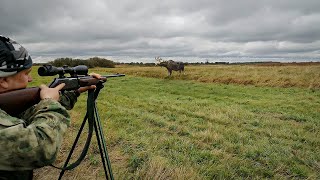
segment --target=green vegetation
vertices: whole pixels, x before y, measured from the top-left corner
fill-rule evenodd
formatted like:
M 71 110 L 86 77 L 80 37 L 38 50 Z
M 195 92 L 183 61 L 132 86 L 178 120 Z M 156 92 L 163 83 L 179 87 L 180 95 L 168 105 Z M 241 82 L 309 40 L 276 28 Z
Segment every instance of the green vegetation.
M 217 83 L 203 83 L 187 79 L 190 73 L 209 78 L 212 73 L 210 69 L 189 66 L 195 69 L 191 72 L 186 69 L 189 74 L 167 78 L 165 69 L 156 67 L 160 70 L 145 68 L 153 76 L 153 70 L 157 72 L 164 71 L 161 77 L 138 77 L 141 69 L 137 67 L 135 74 L 108 80 L 105 87 L 101 92 L 97 102 L 107 141 L 108 149 L 115 178 L 120 179 L 320 179 L 320 92 L 318 88 L 312 88 L 297 86 L 284 88 L 280 85 L 275 87 L 259 85 L 229 84 Z M 97 144 L 94 140 L 86 159 L 78 168 L 65 174 L 66 179 L 103 179 L 104 175 Z M 73 125 L 69 129 L 66 139 L 56 164 L 62 166 L 64 161 L 85 114 L 86 98 L 85 94 L 80 97 L 75 108 L 70 112 L 73 120 Z M 243 73 L 244 77 L 252 77 L 256 80 L 265 78 L 258 75 L 252 66 L 242 66 L 236 67 L 240 72 L 235 71 L 231 73 L 218 68 L 224 68 L 217 66 L 217 71 L 234 78 L 240 77 L 230 75 Z M 40 169 L 36 173 L 36 179 L 54 179 L 58 177 L 59 171 L 49 167 Z M 134 72 L 131 68 L 120 67 L 111 69 L 93 69 L 92 71 L 103 74 L 109 74 L 113 72 Z M 295 73 L 300 75 L 286 77 L 293 82 L 298 77 L 309 76 L 309 72 L 297 68 Z M 50 81 L 50 77 L 40 78 L 34 75 L 34 85 Z M 271 72 L 280 72 L 271 76 L 277 79 L 283 72 L 294 71 L 287 67 L 282 67 L 281 71 L 276 70 Z M 319 84 L 319 79 L 314 79 L 315 84 Z M 77 154 L 82 150 L 79 146 Z M 245 71 L 248 67 L 252 71 Z
M 97 57 L 93 57 L 86 60 L 79 59 L 65 58 L 60 58 L 56 59 L 53 61 L 48 62 L 48 64 L 50 64 L 54 66 L 61 67 L 65 65 L 72 67 L 79 65 L 85 65 L 90 68 L 97 67 L 113 68 L 115 67 L 115 63 L 113 61 L 102 58 Z

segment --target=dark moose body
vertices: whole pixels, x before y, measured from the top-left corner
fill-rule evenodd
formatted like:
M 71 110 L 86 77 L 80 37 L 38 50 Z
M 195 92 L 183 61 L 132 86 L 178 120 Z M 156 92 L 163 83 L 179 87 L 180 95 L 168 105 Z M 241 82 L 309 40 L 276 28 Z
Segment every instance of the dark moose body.
M 168 76 L 171 76 L 172 74 L 173 69 L 175 71 L 179 71 L 180 73 L 184 71 L 184 63 L 182 62 L 178 62 L 171 60 L 166 61 L 162 61 L 162 59 L 161 58 L 157 58 L 155 59 L 159 62 L 158 64 L 159 66 L 166 67 L 168 71 Z

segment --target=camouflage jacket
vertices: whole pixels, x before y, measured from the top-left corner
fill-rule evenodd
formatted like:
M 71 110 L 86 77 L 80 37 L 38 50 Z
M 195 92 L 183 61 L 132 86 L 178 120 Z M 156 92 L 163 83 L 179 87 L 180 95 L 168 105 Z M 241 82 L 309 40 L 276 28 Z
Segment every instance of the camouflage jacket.
M 50 99 L 41 100 L 37 105 L 31 107 L 16 117 L 9 116 L 7 113 L 0 109 L 0 180 L 5 171 L 23 171 L 30 170 L 51 164 L 55 159 L 62 142 L 63 136 L 67 128 L 70 124 L 70 117 L 66 109 L 72 109 L 77 100 L 77 95 L 73 92 L 65 92 L 60 98 L 60 103 Z

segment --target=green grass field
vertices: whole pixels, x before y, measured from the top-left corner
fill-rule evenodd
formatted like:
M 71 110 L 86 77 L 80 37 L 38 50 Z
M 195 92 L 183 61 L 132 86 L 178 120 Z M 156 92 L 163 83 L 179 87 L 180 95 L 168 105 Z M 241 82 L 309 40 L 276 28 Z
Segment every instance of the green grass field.
M 144 74 L 132 73 L 124 77 L 110 79 L 105 85 L 99 96 L 97 103 L 103 125 L 114 175 L 115 179 L 320 179 L 320 103 L 319 78 L 320 66 L 312 66 L 296 67 L 300 72 L 293 72 L 297 75 L 289 77 L 282 83 L 293 82 L 289 87 L 275 84 L 254 84 L 267 77 L 261 77 L 254 71 L 244 71 L 248 66 L 229 67 L 238 69 L 243 76 L 232 76 L 227 66 L 217 66 L 222 73 L 221 67 L 234 79 L 247 77 L 253 78 L 253 83 L 245 84 L 220 81 L 208 83 L 201 82 L 197 79 L 189 79 L 188 68 L 194 68 L 192 72 L 199 74 L 205 79 L 218 77 L 211 74 L 212 68 L 208 72 L 206 66 L 200 67 L 186 67 L 186 75 L 179 76 L 175 73 L 173 78 L 167 78 L 165 68 L 151 68 L 151 77 Z M 105 179 L 97 144 L 94 140 L 85 160 L 78 168 L 65 174 L 65 179 Z M 74 110 L 70 111 L 73 123 L 66 136 L 65 141 L 57 160 L 56 165 L 62 166 L 76 135 L 85 113 L 86 94 L 82 94 Z M 36 170 L 35 179 L 57 179 L 59 171 L 51 167 L 47 167 Z M 133 67 L 121 67 L 113 69 L 96 69 L 90 70 L 103 74 L 109 74 L 113 72 L 127 72 L 132 71 Z M 34 81 L 32 85 L 51 82 L 49 76 L 42 80 L 34 74 Z M 306 76 L 315 78 L 309 78 L 312 87 L 305 82 L 301 82 Z M 281 67 L 281 77 L 287 69 L 291 72 L 291 67 Z M 266 67 L 262 72 L 270 71 L 271 67 Z M 80 153 L 82 147 L 78 147 L 76 155 Z M 137 66 L 137 71 L 144 68 Z M 150 71 L 146 68 L 140 72 Z M 277 74 L 272 75 L 279 80 Z M 273 72 L 280 72 L 276 68 Z M 158 76 L 155 72 L 162 72 Z

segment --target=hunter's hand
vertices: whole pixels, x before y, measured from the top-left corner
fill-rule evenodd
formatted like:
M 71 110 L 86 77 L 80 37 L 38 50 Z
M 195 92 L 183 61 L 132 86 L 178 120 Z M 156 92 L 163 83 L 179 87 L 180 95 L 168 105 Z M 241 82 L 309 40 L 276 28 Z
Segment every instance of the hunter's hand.
M 81 87 L 77 90 L 80 94 L 81 93 L 85 92 L 90 89 L 94 89 L 97 87 L 94 85 L 90 85 L 92 86 Z M 97 79 L 101 79 L 101 75 L 99 74 L 94 73 L 90 73 L 89 75 Z
M 40 97 L 42 100 L 45 99 L 53 99 L 57 101 L 58 101 L 60 96 L 59 91 L 66 85 L 63 83 L 61 84 L 60 84 L 54 88 L 50 88 L 45 85 L 40 85 L 40 89 L 41 89 L 40 93 Z

